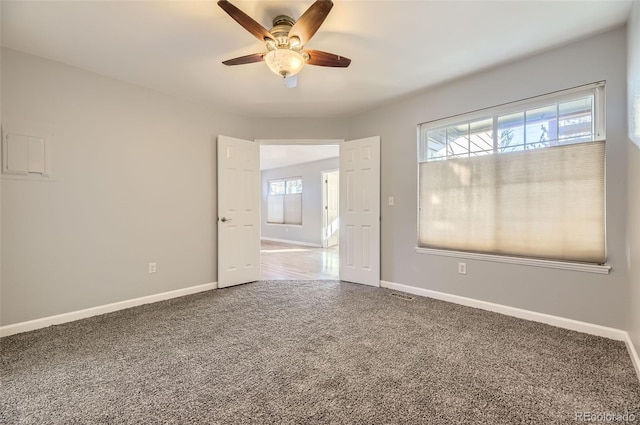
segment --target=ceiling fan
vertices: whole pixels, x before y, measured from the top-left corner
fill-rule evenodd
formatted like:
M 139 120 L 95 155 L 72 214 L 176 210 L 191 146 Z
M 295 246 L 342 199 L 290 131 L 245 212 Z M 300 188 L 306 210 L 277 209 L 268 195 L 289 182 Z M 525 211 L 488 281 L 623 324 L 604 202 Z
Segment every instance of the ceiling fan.
M 269 31 L 228 1 L 220 0 L 217 4 L 238 23 L 257 38 L 266 44 L 267 52 L 253 54 L 223 61 L 226 66 L 239 65 L 264 61 L 271 70 L 285 79 L 285 83 L 289 88 L 288 80 L 302 69 L 305 64 L 328 67 L 338 67 L 345 68 L 350 65 L 351 60 L 342 56 L 322 51 L 305 49 L 303 48 L 320 27 L 328 15 L 333 5 L 332 0 L 316 0 L 297 21 L 286 15 L 276 16 L 273 20 L 273 26 Z

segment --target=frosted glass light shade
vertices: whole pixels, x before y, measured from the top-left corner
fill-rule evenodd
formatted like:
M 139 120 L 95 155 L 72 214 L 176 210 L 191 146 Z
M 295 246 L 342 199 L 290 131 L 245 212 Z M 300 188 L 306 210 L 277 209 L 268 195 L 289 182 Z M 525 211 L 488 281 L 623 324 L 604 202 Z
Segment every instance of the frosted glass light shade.
M 302 54 L 296 51 L 288 49 L 275 49 L 267 53 L 264 59 L 268 67 L 276 74 L 283 77 L 288 77 L 297 74 L 303 67 L 305 63 L 305 60 Z

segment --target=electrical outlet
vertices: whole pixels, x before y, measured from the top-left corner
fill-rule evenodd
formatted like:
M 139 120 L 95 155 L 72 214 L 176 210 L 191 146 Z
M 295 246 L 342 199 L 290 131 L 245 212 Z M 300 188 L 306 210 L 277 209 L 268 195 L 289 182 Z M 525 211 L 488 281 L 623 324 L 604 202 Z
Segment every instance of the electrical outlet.
M 459 262 L 458 265 L 458 273 L 461 274 L 465 275 L 467 274 L 466 263 L 462 262 Z
M 390 206 L 394 206 L 394 198 L 393 196 L 389 196 L 388 199 L 388 205 Z
M 148 273 L 156 273 L 156 263 L 154 262 L 150 262 L 148 265 Z

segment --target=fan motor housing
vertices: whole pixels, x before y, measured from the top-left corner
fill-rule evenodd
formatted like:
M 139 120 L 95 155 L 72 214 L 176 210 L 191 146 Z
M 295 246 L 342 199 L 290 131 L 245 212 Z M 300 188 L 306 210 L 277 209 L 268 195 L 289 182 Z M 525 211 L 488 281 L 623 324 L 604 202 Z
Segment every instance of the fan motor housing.
M 277 15 L 273 20 L 273 26 L 269 32 L 271 33 L 277 42 L 278 46 L 281 47 L 288 46 L 288 35 L 295 22 L 291 17 L 284 15 Z

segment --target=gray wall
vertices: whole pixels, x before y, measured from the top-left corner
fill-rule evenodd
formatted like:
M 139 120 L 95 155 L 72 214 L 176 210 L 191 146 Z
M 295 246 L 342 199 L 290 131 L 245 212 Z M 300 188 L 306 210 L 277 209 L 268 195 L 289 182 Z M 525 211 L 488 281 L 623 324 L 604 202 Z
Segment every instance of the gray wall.
M 0 327 L 2 324 L 2 307 L 3 303 L 2 288 L 2 272 L 1 274 L 2 266 L 2 206 L 2 186 L 0 182 Z M 2 48 L 0 47 L 0 133 L 1 133 L 2 116 L 2 56 Z M 0 5 L 0 22 L 2 22 L 2 8 Z M 0 46 L 1 46 L 1 27 L 0 29 Z M 2 133 L 0 135 L 0 137 L 4 137 Z
M 302 140 L 307 139 L 345 139 L 348 132 L 349 124 L 349 120 L 345 118 L 252 118 L 251 120 L 254 139 L 298 139 Z
M 382 205 L 382 279 L 389 281 L 618 328 L 625 328 L 628 281 L 625 240 L 627 201 L 627 192 L 624 184 L 627 169 L 626 102 L 626 30 L 622 28 L 451 82 L 353 118 L 350 139 L 380 134 L 382 142 L 381 196 L 383 201 L 393 194 L 396 206 Z M 607 79 L 607 236 L 609 263 L 613 269 L 610 276 L 473 260 L 467 260 L 467 275 L 457 274 L 458 259 L 416 253 L 416 211 L 417 207 L 416 124 L 592 82 Z
M 628 244 L 630 267 L 630 272 L 629 318 L 627 328 L 634 344 L 637 352 L 640 353 L 640 148 L 629 142 L 629 173 L 628 186 L 629 201 L 628 218 L 629 225 L 628 233 L 629 239 Z
M 628 182 L 628 245 L 630 290 L 629 303 L 629 318 L 627 328 L 637 351 L 640 353 L 640 138 L 636 144 L 628 143 L 628 167 L 629 171 Z M 635 1 L 632 12 L 628 30 L 629 41 L 628 52 L 629 86 L 640 90 L 640 1 Z M 635 92 L 633 96 L 640 96 L 640 92 Z M 640 114 L 640 110 L 636 110 L 636 114 Z M 630 98 L 633 93 L 629 92 Z
M 2 179 L 2 314 L 0 323 L 4 325 L 216 281 L 216 251 L 215 222 L 216 200 L 215 139 L 218 133 L 251 138 L 250 120 L 216 112 L 142 88 L 33 56 L 2 49 L 2 106 L 4 127 L 19 121 L 29 121 L 45 126 L 55 133 L 53 155 L 55 180 L 47 183 Z M 157 261 L 157 274 L 147 274 L 149 261 Z
M 339 157 L 327 159 L 262 171 L 262 193 L 261 224 L 261 237 L 285 240 L 322 245 L 322 171 L 339 169 Z M 303 217 L 303 226 L 292 226 L 267 224 L 267 204 L 268 180 L 301 176 L 303 181 L 302 207 Z
M 640 259 L 640 223 L 640 154 L 626 136 L 626 30 L 620 29 L 448 83 L 352 118 L 320 119 L 243 118 L 211 110 L 148 90 L 64 65 L 9 50 L 2 49 L 2 124 L 23 120 L 45 125 L 55 132 L 54 164 L 55 182 L 39 183 L 1 179 L 2 294 L 0 324 L 4 325 L 209 282 L 216 281 L 215 210 L 215 135 L 222 134 L 245 138 L 353 139 L 373 135 L 382 136 L 382 199 L 395 195 L 396 206 L 382 205 L 382 279 L 390 281 L 630 330 L 635 342 L 640 346 Z M 608 134 L 607 217 L 609 261 L 614 270 L 607 276 L 513 265 L 467 260 L 468 275 L 457 275 L 457 259 L 415 253 L 416 225 L 416 124 L 423 122 L 603 79 L 607 80 L 607 130 Z M 147 262 L 158 262 L 158 274 L 147 275 Z

